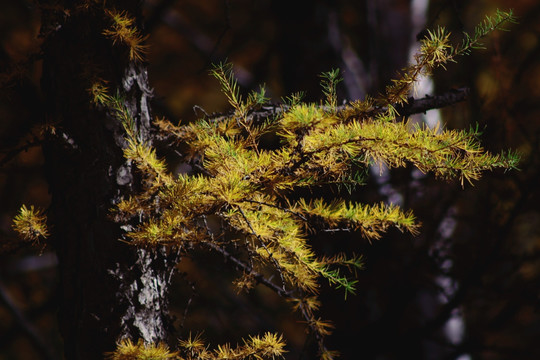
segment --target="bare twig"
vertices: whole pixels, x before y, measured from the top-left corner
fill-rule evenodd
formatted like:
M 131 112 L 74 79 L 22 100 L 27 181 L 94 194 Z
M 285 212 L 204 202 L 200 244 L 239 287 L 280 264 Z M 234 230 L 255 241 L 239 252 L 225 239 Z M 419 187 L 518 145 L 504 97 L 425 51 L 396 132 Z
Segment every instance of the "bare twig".
M 47 360 L 51 360 L 55 359 L 55 358 L 43 339 L 38 333 L 34 327 L 23 314 L 18 308 L 8 295 L 3 285 L 0 282 L 0 303 L 4 305 L 11 314 L 15 320 L 17 325 L 23 332 L 28 338 L 34 346 L 36 350 L 41 356 L 41 358 Z
M 5 156 L 0 160 L 0 167 L 2 167 L 9 162 L 19 155 L 21 152 L 29 150 L 31 148 L 41 145 L 42 141 L 36 137 L 31 141 L 27 142 L 26 144 L 19 147 L 14 148 L 6 152 Z
M 458 89 L 453 89 L 440 95 L 432 96 L 427 95 L 423 98 L 417 99 L 410 99 L 408 103 L 396 108 L 399 114 L 406 116 L 420 113 L 424 113 L 429 110 L 441 108 L 452 105 L 465 100 L 470 93 L 470 88 L 460 88 Z
M 220 253 L 228 260 L 232 262 L 239 269 L 245 272 L 250 274 L 257 282 L 263 285 L 276 292 L 277 294 L 286 299 L 293 299 L 297 300 L 298 298 L 294 295 L 292 291 L 283 288 L 275 284 L 266 278 L 261 274 L 255 271 L 254 271 L 252 267 L 246 264 L 231 254 L 225 249 L 210 241 L 206 242 L 202 242 L 203 245 L 207 246 Z

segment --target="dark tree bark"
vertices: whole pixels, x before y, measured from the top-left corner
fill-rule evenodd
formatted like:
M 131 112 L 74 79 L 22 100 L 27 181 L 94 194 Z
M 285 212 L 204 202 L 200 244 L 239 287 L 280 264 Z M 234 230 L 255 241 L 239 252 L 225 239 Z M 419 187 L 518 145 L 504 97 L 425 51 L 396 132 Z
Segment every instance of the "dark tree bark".
M 73 4 L 70 14 L 66 11 L 44 46 L 43 87 L 47 121 L 55 127 L 44 146 L 45 162 L 52 200 L 49 217 L 54 233 L 53 243 L 58 255 L 61 277 L 59 286 L 60 308 L 60 328 L 64 339 L 66 359 L 100 359 L 104 352 L 115 350 L 115 342 L 123 338 L 142 339 L 149 342 L 166 341 L 171 333 L 172 323 L 167 313 L 167 290 L 176 262 L 176 256 L 168 254 L 164 249 L 137 249 L 121 241 L 123 229 L 111 219 L 111 208 L 124 197 L 141 187 L 135 167 L 124 159 L 122 149 L 125 144 L 123 127 L 111 114 L 92 105 L 88 90 L 97 79 L 105 80 L 113 93 L 117 91 L 125 100 L 125 105 L 135 120 L 140 136 L 149 141 L 150 117 L 149 99 L 152 95 L 144 65 L 129 60 L 126 52 L 102 34 L 108 21 L 102 9 L 82 9 Z M 126 11 L 132 16 L 138 14 L 138 2 L 107 1 L 107 6 Z M 43 14 L 46 20 L 54 19 L 58 14 Z

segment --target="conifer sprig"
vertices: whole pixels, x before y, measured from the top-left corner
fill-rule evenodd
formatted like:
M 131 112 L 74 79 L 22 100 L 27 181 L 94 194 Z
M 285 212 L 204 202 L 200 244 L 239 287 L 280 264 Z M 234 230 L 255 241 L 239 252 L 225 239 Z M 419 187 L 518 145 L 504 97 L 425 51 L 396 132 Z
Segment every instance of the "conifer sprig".
M 135 25 L 135 19 L 131 17 L 125 12 L 121 12 L 113 10 L 107 10 L 106 15 L 110 18 L 112 23 L 110 28 L 104 30 L 102 34 L 113 40 L 113 44 L 120 43 L 128 47 L 129 53 L 129 60 L 134 61 L 143 61 L 149 47 L 144 43 L 148 37 L 141 35 L 139 30 Z
M 248 111 L 267 102 L 269 100 L 266 96 L 264 87 L 261 87 L 259 92 L 253 91 L 248 94 L 246 101 L 241 94 L 240 88 L 234 74 L 233 65 L 230 63 L 221 63 L 214 66 L 210 73 L 213 76 L 219 81 L 223 92 L 226 95 L 229 102 L 239 117 L 244 118 L 247 114 Z
M 507 12 L 498 10 L 494 16 L 486 16 L 482 23 L 475 27 L 473 36 L 465 32 L 464 37 L 460 45 L 454 47 L 450 42 L 450 33 L 441 27 L 434 31 L 428 31 L 428 36 L 420 41 L 421 45 L 420 51 L 414 58 L 414 63 L 403 69 L 397 79 L 393 80 L 391 85 L 387 86 L 385 94 L 377 99 L 377 106 L 388 108 L 387 115 L 391 118 L 398 116 L 395 106 L 400 105 L 407 102 L 410 93 L 414 85 L 421 76 L 428 76 L 432 74 L 433 70 L 439 67 L 444 67 L 449 62 L 455 62 L 458 56 L 469 54 L 474 49 L 482 48 L 481 40 L 490 33 L 496 30 L 504 30 L 504 25 L 508 23 L 515 23 L 516 19 L 511 9 Z
M 326 97 L 325 101 L 325 105 L 331 110 L 335 110 L 338 106 L 337 93 L 337 85 L 343 80 L 339 75 L 339 69 L 333 69 L 333 70 L 321 74 L 322 79 L 321 84 L 323 91 L 323 93 Z
M 308 203 L 302 198 L 296 205 L 293 210 L 304 214 L 311 217 L 317 217 L 324 220 L 331 228 L 346 228 L 359 231 L 369 240 L 376 239 L 380 239 L 382 233 L 392 226 L 416 235 L 418 227 L 411 212 L 403 213 L 399 207 L 391 205 L 382 204 L 371 206 L 359 204 L 348 204 L 342 200 L 336 200 L 330 204 L 321 199 L 317 199 Z
M 514 15 L 512 10 L 504 11 L 497 9 L 495 15 L 491 16 L 486 16 L 483 21 L 474 28 L 473 35 L 471 35 L 466 32 L 462 33 L 464 37 L 461 44 L 452 49 L 452 58 L 461 55 L 468 55 L 474 49 L 482 49 L 483 47 L 481 40 L 495 30 L 507 31 L 504 26 L 509 23 L 513 24 L 517 23 L 517 19 Z
M 38 210 L 31 206 L 28 208 L 24 205 L 22 205 L 18 213 L 13 220 L 13 228 L 23 239 L 37 242 L 45 239 L 50 235 L 46 225 L 47 219 L 42 210 Z
M 157 157 L 153 147 L 139 138 L 133 119 L 118 97 L 108 95 L 106 86 L 94 86 L 91 92 L 95 102 L 107 107 L 122 123 L 126 132 L 125 157 L 136 163 L 146 182 L 144 190 L 117 205 L 116 213 L 118 221 L 125 221 L 139 214 L 140 224 L 131 226 L 126 236 L 139 246 L 181 245 L 185 252 L 199 246 L 217 251 L 232 261 L 243 273 L 236 284 L 243 289 L 251 289 L 253 281 L 264 284 L 293 302 L 317 340 L 321 359 L 332 359 L 337 355 L 325 347 L 324 339 L 331 331 L 331 325 L 317 317 L 319 282 L 323 278 L 335 287 L 344 289 L 346 296 L 355 291 L 356 281 L 353 275 L 362 265 L 361 257 L 341 255 L 330 257 L 317 253 L 309 243 L 308 230 L 333 231 L 356 231 L 369 241 L 379 239 L 391 227 L 416 235 L 419 226 L 411 213 L 393 205 L 346 202 L 337 195 L 335 201 L 307 200 L 293 194 L 301 188 L 331 187 L 360 185 L 362 181 L 358 171 L 378 162 L 392 168 L 411 164 L 440 178 L 471 182 L 477 180 L 484 171 L 499 168 L 509 169 L 517 167 L 518 157 L 513 153 L 490 154 L 479 145 L 477 128 L 466 131 L 431 129 L 394 121 L 396 114 L 394 106 L 405 102 L 412 87 L 421 75 L 429 75 L 436 68 L 478 46 L 480 37 L 514 19 L 510 13 L 500 13 L 488 19 L 460 47 L 454 48 L 450 43 L 450 35 L 442 28 L 428 33 L 414 62 L 386 91 L 385 95 L 376 100 L 368 98 L 338 107 L 336 86 L 339 81 L 339 72 L 334 70 L 322 75 L 324 105 L 302 103 L 300 95 L 290 96 L 289 105 L 265 119 L 250 117 L 249 112 L 266 102 L 264 90 L 243 97 L 230 64 L 218 64 L 212 71 L 235 112 L 216 119 L 206 118 L 179 127 L 160 120 L 160 127 L 167 138 L 174 137 L 187 148 L 185 160 L 201 159 L 197 173 L 174 176 L 168 172 L 165 163 Z M 186 350 L 202 359 L 280 356 L 281 340 L 274 337 L 266 340 L 252 338 L 240 347 L 220 346 L 212 352 L 190 341 L 184 343 Z M 262 136 L 269 133 L 280 142 L 271 148 L 263 146 Z M 261 274 L 279 275 L 282 284 L 274 283 Z M 207 220 L 212 215 L 222 227 L 210 228 Z M 233 246 L 239 255 L 235 258 L 226 250 Z M 382 107 L 389 108 L 385 113 L 372 110 Z

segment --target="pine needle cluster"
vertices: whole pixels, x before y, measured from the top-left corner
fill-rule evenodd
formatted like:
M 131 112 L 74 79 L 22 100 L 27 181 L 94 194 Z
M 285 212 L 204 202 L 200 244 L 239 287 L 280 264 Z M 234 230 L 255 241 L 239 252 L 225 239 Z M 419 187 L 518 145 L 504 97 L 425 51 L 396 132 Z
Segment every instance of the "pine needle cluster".
M 23 204 L 13 221 L 13 228 L 23 239 L 35 242 L 46 239 L 49 235 L 49 232 L 47 228 L 47 219 L 42 210 L 38 210 L 31 206 L 28 208 Z
M 128 339 L 120 341 L 117 345 L 117 349 L 114 352 L 106 354 L 106 359 L 111 360 L 165 360 L 178 359 L 177 353 L 171 352 L 166 345 L 161 343 L 157 344 L 151 344 L 147 345 L 141 340 L 135 343 Z
M 113 40 L 114 44 L 119 43 L 127 47 L 129 51 L 129 60 L 134 61 L 142 61 L 148 49 L 144 42 L 145 42 L 148 36 L 143 36 L 135 25 L 135 19 L 131 17 L 125 12 L 121 12 L 114 10 L 106 10 L 106 15 L 111 19 L 111 26 L 103 31 L 103 35 L 104 35 Z
M 199 335 L 193 338 L 190 335 L 187 340 L 182 340 L 179 342 L 180 348 L 179 353 L 183 356 L 179 359 L 192 360 L 210 360 L 229 359 L 233 360 L 254 359 L 272 359 L 281 358 L 286 352 L 284 348 L 285 344 L 282 337 L 271 333 L 266 333 L 262 336 L 250 336 L 249 339 L 243 341 L 244 345 L 238 345 L 234 347 L 229 344 L 219 345 L 213 350 L 209 350 Z
M 108 360 L 226 360 L 256 360 L 281 358 L 286 352 L 284 348 L 285 344 L 281 336 L 270 333 L 267 333 L 262 336 L 252 336 L 245 340 L 243 345 L 239 345 L 234 347 L 229 344 L 219 345 L 211 351 L 199 335 L 194 337 L 190 336 L 185 340 L 179 340 L 179 350 L 176 352 L 171 352 L 167 346 L 163 344 L 144 344 L 143 340 L 134 343 L 130 340 L 124 340 L 119 343 L 115 351 L 106 355 Z

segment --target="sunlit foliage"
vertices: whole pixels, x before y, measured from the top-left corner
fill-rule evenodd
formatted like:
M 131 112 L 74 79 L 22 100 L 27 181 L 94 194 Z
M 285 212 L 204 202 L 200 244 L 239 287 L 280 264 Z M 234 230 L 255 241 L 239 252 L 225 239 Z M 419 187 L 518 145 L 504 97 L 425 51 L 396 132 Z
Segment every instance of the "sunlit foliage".
M 207 117 L 186 125 L 174 125 L 164 120 L 156 121 L 161 136 L 182 145 L 183 161 L 194 169 L 189 173 L 174 174 L 158 156 L 151 143 L 141 139 L 132 116 L 119 95 L 112 93 L 104 81 L 97 81 L 89 90 L 91 101 L 117 118 L 125 130 L 124 158 L 135 164 L 143 180 L 141 191 L 121 201 L 111 212 L 113 218 L 127 229 L 124 240 L 145 248 L 163 245 L 180 248 L 185 252 L 198 248 L 216 251 L 231 261 L 242 271 L 236 283 L 243 291 L 258 283 L 269 287 L 293 304 L 293 308 L 301 315 L 317 341 L 321 359 L 333 359 L 337 353 L 326 348 L 323 338 L 332 332 L 332 324 L 316 316 L 320 303 L 318 297 L 321 279 L 345 291 L 345 296 L 355 291 L 354 271 L 362 268 L 362 258 L 353 254 L 324 255 L 316 252 L 309 241 L 308 233 L 320 231 L 355 231 L 367 241 L 379 240 L 390 227 L 415 235 L 420 227 L 413 214 L 394 205 L 357 203 L 341 198 L 339 188 L 345 186 L 349 190 L 362 185 L 361 171 L 375 164 L 392 168 L 410 165 L 444 180 L 456 179 L 462 183 L 478 180 L 484 171 L 517 167 L 518 156 L 510 152 L 492 155 L 479 145 L 479 131 L 475 128 L 464 131 L 414 126 L 399 117 L 396 106 L 407 102 L 417 80 L 478 46 L 481 38 L 514 18 L 511 12 L 498 12 L 494 17 L 489 17 L 455 48 L 450 42 L 450 34 L 441 28 L 427 34 L 413 64 L 403 70 L 382 95 L 338 106 L 336 87 L 340 80 L 338 70 L 321 75 L 324 101 L 318 104 L 301 102 L 301 95 L 290 96 L 288 103 L 264 117 L 253 115 L 267 102 L 264 89 L 242 96 L 230 64 L 218 64 L 212 71 L 233 109 L 229 114 L 218 117 Z M 163 345 L 147 345 L 126 340 L 120 343 L 109 359 L 270 359 L 284 356 L 284 343 L 281 337 L 268 333 L 261 337 L 251 337 L 240 346 L 221 345 L 212 351 L 198 338 L 180 341 L 179 353 L 172 353 Z M 102 33 L 114 41 L 129 46 L 129 60 L 141 60 L 145 49 L 132 19 L 124 13 L 107 12 L 113 24 Z M 47 237 L 41 214 L 25 208 L 14 222 L 22 234 Z M 305 199 L 300 190 L 307 189 L 313 192 L 325 188 L 337 189 L 335 198 Z M 272 137 L 274 145 L 270 146 L 263 140 Z
M 244 360 L 277 359 L 282 357 L 286 352 L 284 348 L 285 346 L 282 337 L 271 333 L 267 333 L 262 336 L 251 336 L 240 345 L 234 347 L 229 344 L 218 345 L 214 350 L 210 350 L 200 336 L 191 337 L 191 335 L 185 340 L 179 340 L 179 352 L 172 352 L 163 344 L 152 344 L 146 345 L 141 341 L 134 343 L 128 339 L 120 342 L 115 351 L 107 355 L 107 360 L 167 360 L 171 359 L 182 360 Z
M 47 219 L 41 210 L 36 210 L 32 205 L 29 209 L 23 204 L 18 214 L 13 221 L 13 228 L 23 239 L 37 242 L 37 241 L 45 239 L 49 236 L 46 223 Z
M 113 42 L 122 44 L 128 48 L 129 52 L 129 59 L 132 60 L 142 61 L 147 50 L 147 47 L 144 43 L 146 39 L 146 36 L 141 35 L 139 30 L 135 25 L 135 20 L 126 13 L 112 10 L 114 11 L 106 11 L 106 13 L 112 22 L 111 27 L 104 30 L 102 34 L 113 40 Z
M 116 351 L 107 355 L 105 359 L 112 360 L 160 360 L 177 359 L 176 353 L 170 352 L 167 346 L 163 344 L 155 344 L 145 345 L 143 341 L 139 340 L 136 344 L 129 340 L 124 340 L 119 342 Z
M 184 159 L 197 169 L 191 174 L 171 175 L 150 145 L 139 141 L 129 115 L 112 96 L 103 103 L 117 113 L 126 130 L 127 147 L 124 156 L 135 162 L 147 181 L 147 190 L 120 203 L 114 213 L 119 222 L 138 217 L 144 221 L 126 235 L 138 246 L 183 245 L 183 249 L 198 247 L 216 250 L 240 264 L 244 272 L 236 284 L 243 289 L 249 289 L 253 283 L 263 283 L 293 302 L 318 340 L 321 358 L 333 358 L 333 353 L 325 348 L 323 338 L 331 332 L 331 324 L 316 317 L 320 278 L 349 293 L 355 292 L 354 270 L 362 267 L 362 258 L 341 254 L 332 258 L 317 254 L 309 244 L 307 231 L 356 231 L 368 241 L 378 239 L 391 227 L 414 234 L 419 230 L 412 213 L 384 204 L 360 204 L 337 198 L 329 202 L 323 199 L 309 200 L 294 195 L 302 188 L 314 189 L 345 184 L 353 188 L 362 184 L 356 172 L 373 164 L 381 164 L 391 168 L 412 164 L 422 171 L 446 180 L 457 179 L 463 184 L 479 179 L 484 170 L 516 168 L 518 158 L 514 153 L 489 154 L 478 143 L 479 131 L 474 128 L 464 131 L 414 126 L 399 118 L 394 106 L 406 102 L 417 79 L 478 46 L 480 38 L 513 18 L 511 13 L 498 12 L 494 18 L 489 18 L 457 47 L 450 45 L 449 34 L 441 27 L 424 38 L 415 63 L 401 72 L 401 76 L 380 97 L 338 106 L 336 91 L 340 73 L 334 70 L 322 76 L 324 104 L 303 103 L 297 95 L 272 116 L 261 119 L 252 115 L 265 103 L 264 89 L 243 98 L 230 64 L 217 65 L 212 72 L 218 80 L 233 109 L 229 115 L 213 118 L 205 118 L 179 127 L 161 120 L 157 123 L 164 135 L 188 146 Z M 280 145 L 276 148 L 265 147 L 261 139 L 265 136 L 273 136 Z M 237 350 L 224 346 L 217 350 L 221 355 L 236 358 Z M 226 250 L 230 244 L 244 251 L 243 255 L 234 257 Z M 269 271 L 274 271 L 280 281 L 273 283 L 263 277 Z

